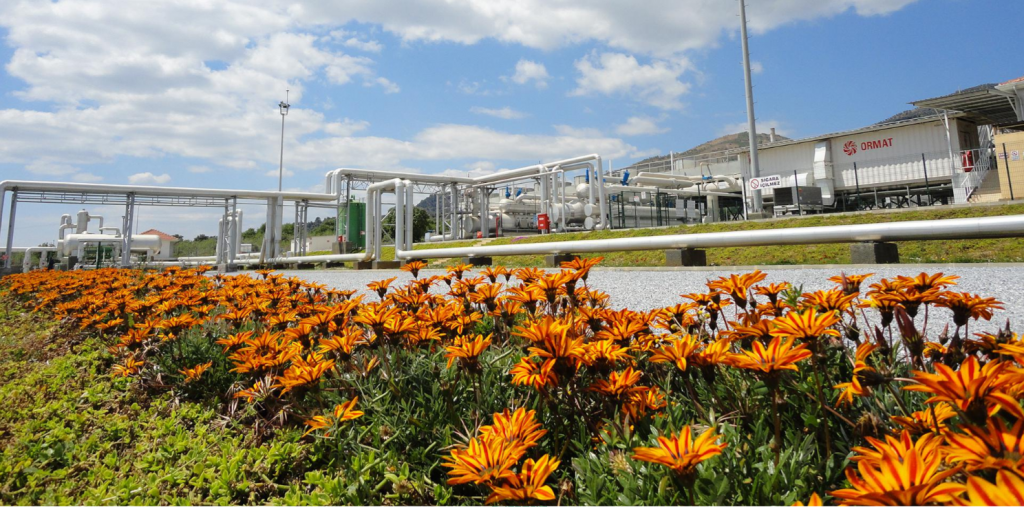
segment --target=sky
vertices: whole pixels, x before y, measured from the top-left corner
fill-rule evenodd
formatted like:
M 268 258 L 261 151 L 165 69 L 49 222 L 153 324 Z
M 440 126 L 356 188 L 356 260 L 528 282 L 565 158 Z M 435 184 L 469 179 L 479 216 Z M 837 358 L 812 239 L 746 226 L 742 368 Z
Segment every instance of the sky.
M 682 151 L 719 136 L 747 130 L 737 3 L 731 0 L 547 0 L 377 0 L 373 1 L 177 0 L 3 0 L 0 9 L 0 178 L 216 188 L 276 190 L 281 138 L 279 103 L 287 92 L 291 108 L 284 124 L 284 188 L 322 192 L 324 174 L 336 166 L 430 173 L 481 173 L 596 152 L 618 168 L 653 155 Z M 1021 0 L 747 0 L 758 131 L 775 127 L 780 134 L 796 138 L 866 126 L 909 108 L 908 102 L 1024 75 L 1024 54 L 998 49 L 1017 34 L 1024 10 Z M 155 228 L 187 237 L 216 232 L 217 211 L 165 208 L 139 211 L 139 229 Z M 14 243 L 23 246 L 54 240 L 60 214 L 77 210 L 74 206 L 21 205 Z M 262 210 L 251 210 L 246 227 L 262 224 Z M 116 222 L 121 210 L 100 207 L 96 210 Z

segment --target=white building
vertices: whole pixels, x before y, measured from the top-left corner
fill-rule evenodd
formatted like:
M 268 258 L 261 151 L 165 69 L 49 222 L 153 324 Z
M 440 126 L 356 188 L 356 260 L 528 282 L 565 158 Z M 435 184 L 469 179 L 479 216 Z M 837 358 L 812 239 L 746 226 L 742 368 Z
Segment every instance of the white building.
M 174 251 L 173 244 L 179 240 L 175 237 L 155 229 L 151 229 L 141 233 L 141 235 L 154 235 L 160 237 L 160 249 L 158 253 L 153 256 L 153 260 L 170 260 L 174 259 Z

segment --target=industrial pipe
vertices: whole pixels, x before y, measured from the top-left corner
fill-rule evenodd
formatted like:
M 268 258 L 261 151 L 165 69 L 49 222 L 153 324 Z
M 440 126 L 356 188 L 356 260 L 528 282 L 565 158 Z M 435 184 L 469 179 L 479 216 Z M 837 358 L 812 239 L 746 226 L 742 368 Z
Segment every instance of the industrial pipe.
M 692 234 L 570 241 L 444 249 L 434 249 L 396 252 L 396 258 L 406 259 L 453 258 L 462 257 L 585 253 L 701 248 L 798 245 L 814 244 L 998 238 L 1024 236 L 1024 215 L 1009 216 L 897 222 L 867 224 Z

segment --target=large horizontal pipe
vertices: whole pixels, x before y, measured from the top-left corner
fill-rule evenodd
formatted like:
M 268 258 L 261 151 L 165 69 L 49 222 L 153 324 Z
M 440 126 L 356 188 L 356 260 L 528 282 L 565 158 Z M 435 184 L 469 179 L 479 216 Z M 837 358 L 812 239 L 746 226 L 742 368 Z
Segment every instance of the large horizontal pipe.
M 1024 236 L 1024 214 L 1011 216 L 899 222 L 869 224 L 692 234 L 571 241 L 442 249 L 433 249 L 396 252 L 396 258 L 403 259 L 453 258 L 462 257 L 586 253 L 694 248 L 801 245 L 814 244 L 927 240 L 976 239 Z
M 125 185 L 33 181 L 8 180 L 0 182 L 0 192 L 16 189 L 20 191 L 33 192 L 52 191 L 106 194 L 123 194 L 134 193 L 135 195 L 185 197 L 204 197 L 265 199 L 271 197 L 283 196 L 285 200 L 304 200 L 330 202 L 334 200 L 336 196 L 320 193 L 214 189 Z

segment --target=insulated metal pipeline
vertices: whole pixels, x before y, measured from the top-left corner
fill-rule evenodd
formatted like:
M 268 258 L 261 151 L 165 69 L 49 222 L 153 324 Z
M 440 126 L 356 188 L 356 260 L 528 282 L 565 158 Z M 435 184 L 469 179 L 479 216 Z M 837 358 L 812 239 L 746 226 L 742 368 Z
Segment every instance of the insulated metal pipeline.
M 529 255 L 697 248 L 799 245 L 841 243 L 1000 238 L 1024 236 L 1024 214 L 1011 216 L 899 222 L 887 223 L 710 233 L 553 242 L 541 243 L 407 251 L 396 252 L 396 257 L 402 259 L 416 259 L 489 256 Z

